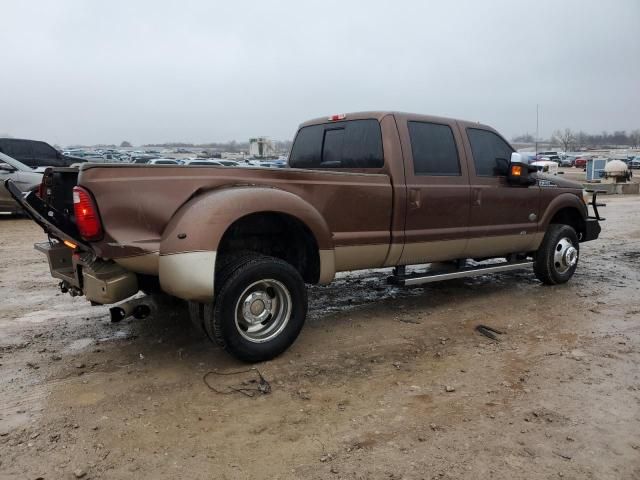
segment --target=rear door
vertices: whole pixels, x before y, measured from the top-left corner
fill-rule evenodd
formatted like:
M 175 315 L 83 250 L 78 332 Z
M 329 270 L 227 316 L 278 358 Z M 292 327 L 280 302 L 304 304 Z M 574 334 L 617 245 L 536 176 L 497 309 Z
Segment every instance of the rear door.
M 403 146 L 407 194 L 407 208 L 405 228 L 405 243 L 399 263 L 407 265 L 453 259 L 462 257 L 466 246 L 468 231 L 470 194 L 465 154 L 461 146 L 461 136 L 454 121 L 408 116 L 405 121 L 400 116 L 398 126 Z
M 341 171 L 347 173 L 371 173 L 370 178 L 354 176 L 350 179 L 348 175 L 334 175 L 336 183 L 328 179 L 321 185 L 317 199 L 312 182 L 298 195 L 310 200 L 323 215 L 333 233 L 335 248 L 335 270 L 342 271 L 381 267 L 389 255 L 393 206 L 392 187 L 389 177 L 384 170 L 385 164 L 381 126 L 376 118 L 359 118 L 301 127 L 294 141 L 289 159 L 289 165 L 294 168 L 334 172 Z
M 5 163 L 0 159 L 0 211 L 10 210 L 14 210 L 16 206 L 15 202 L 4 185 L 4 182 L 9 179 L 13 179 L 15 172 L 9 164 Z
M 537 220 L 539 213 L 539 196 L 540 190 L 538 186 L 514 186 L 507 183 L 506 174 L 513 149 L 502 137 L 488 127 L 460 122 L 461 129 L 463 133 L 465 148 L 469 162 L 471 197 L 469 224 L 469 240 L 465 252 L 465 257 L 474 258 L 494 256 L 518 252 L 526 252 L 536 248 L 538 243 Z

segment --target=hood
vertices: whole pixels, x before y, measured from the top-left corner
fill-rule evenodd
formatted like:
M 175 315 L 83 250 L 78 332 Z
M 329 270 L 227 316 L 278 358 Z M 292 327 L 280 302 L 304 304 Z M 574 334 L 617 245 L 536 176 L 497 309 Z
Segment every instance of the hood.
M 562 188 L 568 188 L 582 190 L 583 186 L 581 183 L 563 178 L 561 175 L 551 175 L 539 172 L 531 174 L 533 177 L 537 179 L 542 186 L 554 186 Z

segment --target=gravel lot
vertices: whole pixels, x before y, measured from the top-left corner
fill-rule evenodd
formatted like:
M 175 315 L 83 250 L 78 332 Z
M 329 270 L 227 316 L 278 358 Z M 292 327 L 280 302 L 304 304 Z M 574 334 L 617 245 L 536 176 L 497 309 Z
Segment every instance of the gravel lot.
M 255 370 L 232 376 L 204 375 L 211 371 L 230 372 L 247 369 L 192 331 L 184 306 L 162 303 L 150 318 L 110 324 L 107 307 L 90 307 L 84 299 L 60 294 L 43 258 L 31 245 L 46 238 L 36 225 L 25 219 L 0 218 L 0 478 L 47 478 L 252 479 L 256 478 L 439 479 L 640 479 L 640 196 L 608 198 L 601 239 L 582 245 L 580 269 L 570 284 L 544 288 L 529 271 L 450 281 L 421 288 L 401 289 L 384 284 L 388 271 L 364 272 L 344 276 L 330 286 L 310 289 L 310 317 L 298 341 L 284 356 L 256 366 L 271 386 L 271 393 L 248 396 L 227 387 L 257 387 Z M 491 341 L 473 330 L 480 323 L 505 331 L 500 342 Z

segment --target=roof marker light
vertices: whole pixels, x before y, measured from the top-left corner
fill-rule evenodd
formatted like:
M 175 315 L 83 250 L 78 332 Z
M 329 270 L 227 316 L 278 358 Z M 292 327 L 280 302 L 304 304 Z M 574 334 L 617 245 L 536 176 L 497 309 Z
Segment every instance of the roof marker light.
M 346 118 L 346 114 L 335 114 L 328 117 L 329 122 L 330 121 L 336 121 L 343 120 Z

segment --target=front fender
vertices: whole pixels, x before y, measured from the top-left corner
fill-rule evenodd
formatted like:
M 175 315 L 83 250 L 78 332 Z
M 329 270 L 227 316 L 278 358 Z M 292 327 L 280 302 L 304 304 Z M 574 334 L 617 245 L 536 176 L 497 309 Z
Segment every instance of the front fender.
M 271 187 L 239 186 L 214 190 L 197 195 L 184 204 L 173 216 L 163 233 L 160 244 L 159 277 L 161 287 L 165 292 L 184 299 L 211 303 L 213 299 L 216 253 L 220 242 L 227 229 L 237 220 L 250 214 L 265 212 L 284 213 L 298 219 L 307 226 L 316 239 L 324 269 L 320 276 L 327 278 L 334 275 L 333 251 L 334 247 L 330 230 L 321 214 L 311 205 L 295 194 Z
M 539 231 L 545 231 L 555 214 L 565 208 L 575 208 L 580 213 L 582 220 L 586 221 L 588 214 L 587 208 L 583 201 L 576 195 L 571 193 L 566 192 L 555 197 L 548 205 L 539 223 Z

